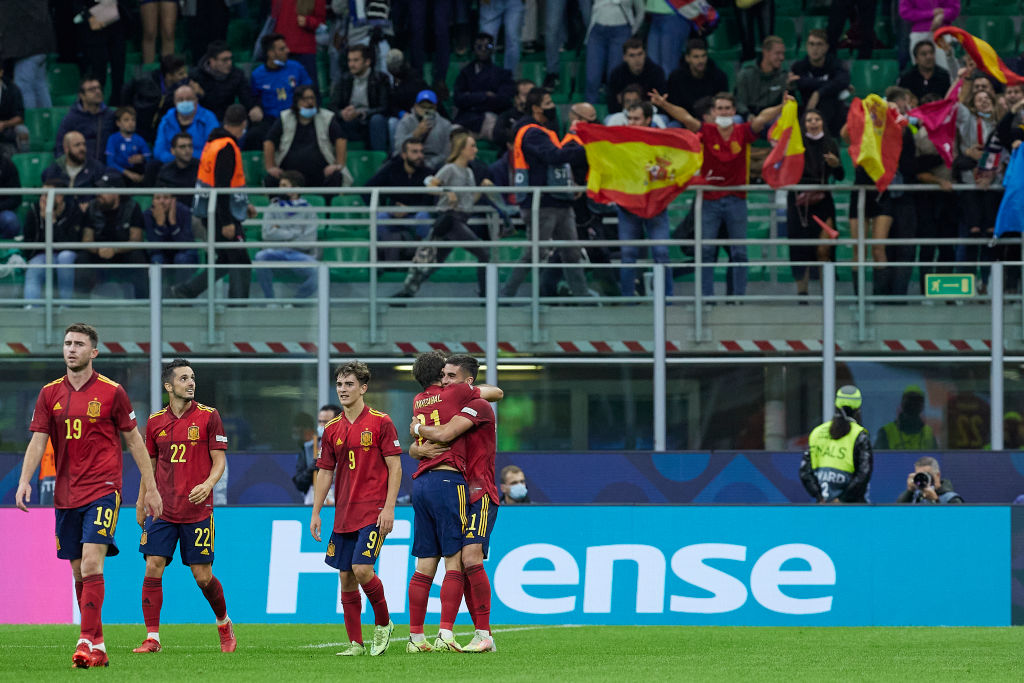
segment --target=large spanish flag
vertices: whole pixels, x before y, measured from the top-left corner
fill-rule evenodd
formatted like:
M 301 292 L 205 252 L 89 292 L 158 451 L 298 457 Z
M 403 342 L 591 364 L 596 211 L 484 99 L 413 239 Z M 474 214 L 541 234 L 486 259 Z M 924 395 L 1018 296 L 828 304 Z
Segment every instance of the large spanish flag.
M 693 132 L 681 129 L 661 129 L 630 126 L 605 126 L 597 124 L 579 123 L 576 132 L 584 145 L 589 166 L 588 185 L 588 196 L 599 203 L 613 203 L 641 217 L 650 218 L 664 211 L 673 200 L 694 178 L 702 166 L 703 158 L 700 138 Z
M 766 159 L 762 168 L 762 177 L 771 187 L 777 189 L 784 186 L 798 184 L 803 174 L 805 159 L 805 150 L 798 118 L 798 106 L 795 100 L 788 100 L 783 107 L 779 118 L 769 131 L 768 138 L 774 145 Z
M 902 148 L 903 130 L 907 123 L 906 119 L 902 116 L 882 98 L 875 94 L 870 94 L 865 99 L 854 98 L 848 113 L 847 126 L 850 142 L 849 153 L 855 165 L 862 167 L 875 183 L 880 193 L 890 184 L 896 172 Z
M 934 32 L 934 38 L 937 42 L 941 36 L 948 35 L 959 41 L 966 51 L 972 58 L 978 68 L 1002 83 L 1009 85 L 1024 84 L 1024 78 L 1011 70 L 1003 63 L 994 49 L 986 42 L 957 27 L 948 26 L 940 28 Z

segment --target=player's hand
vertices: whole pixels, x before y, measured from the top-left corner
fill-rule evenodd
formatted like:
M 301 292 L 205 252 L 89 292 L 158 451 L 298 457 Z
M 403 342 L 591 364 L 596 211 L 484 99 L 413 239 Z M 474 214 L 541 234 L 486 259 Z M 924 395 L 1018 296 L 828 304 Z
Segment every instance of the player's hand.
M 163 509 L 163 504 L 162 499 L 158 491 L 154 488 L 152 489 L 147 489 L 145 499 L 145 506 L 146 512 L 156 520 L 162 515 Z
M 419 447 L 420 459 L 428 459 L 436 457 L 451 449 L 448 444 L 425 440 Z
M 15 501 L 18 508 L 24 511 L 28 511 L 27 505 L 30 501 L 31 497 L 31 483 L 20 483 L 16 493 Z
M 136 508 L 136 518 L 137 522 L 140 527 L 144 527 L 144 522 L 147 516 L 146 514 L 145 501 L 141 498 L 137 501 Z
M 321 521 L 319 513 L 313 513 L 311 518 L 310 529 L 312 535 L 316 542 L 321 542 Z
M 409 432 L 410 436 L 417 436 L 414 430 L 415 430 L 415 425 L 420 424 L 417 419 L 413 419 L 410 424 L 409 428 Z
M 210 495 L 212 493 L 213 485 L 206 482 L 202 482 L 194 487 L 190 492 L 188 498 L 191 503 L 198 505 L 205 501 Z
M 383 536 L 387 536 L 393 530 L 394 524 L 394 508 L 385 506 L 381 511 L 376 522 L 379 532 Z

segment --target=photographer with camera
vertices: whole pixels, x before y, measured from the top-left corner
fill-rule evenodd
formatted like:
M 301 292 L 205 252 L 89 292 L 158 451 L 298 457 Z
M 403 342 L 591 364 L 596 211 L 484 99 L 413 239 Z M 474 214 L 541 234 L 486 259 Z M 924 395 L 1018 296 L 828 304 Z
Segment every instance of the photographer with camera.
M 852 385 L 845 385 L 837 391 L 835 399 L 835 412 L 832 420 L 821 424 L 812 431 L 808 440 L 808 449 L 804 454 L 800 465 L 799 476 L 807 492 L 819 503 L 867 503 L 867 491 L 873 464 L 873 456 L 868 431 L 860 425 L 862 396 L 858 388 Z
M 938 461 L 932 457 L 926 456 L 918 459 L 914 464 L 914 471 L 907 475 L 907 490 L 901 493 L 895 503 L 930 504 L 964 504 L 963 498 L 954 491 L 950 480 L 942 478 Z

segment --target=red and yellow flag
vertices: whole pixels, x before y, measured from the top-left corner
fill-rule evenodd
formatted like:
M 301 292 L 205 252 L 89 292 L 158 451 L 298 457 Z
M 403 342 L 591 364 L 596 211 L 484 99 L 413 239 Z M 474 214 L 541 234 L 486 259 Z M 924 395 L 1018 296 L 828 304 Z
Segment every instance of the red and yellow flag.
M 875 182 L 877 188 L 881 193 L 890 184 L 897 170 L 903 142 L 903 129 L 908 122 L 897 110 L 876 94 L 870 94 L 865 99 L 854 98 L 848 113 L 847 126 L 850 142 L 849 153 L 855 165 L 862 167 Z
M 1024 78 L 1011 70 L 1003 63 L 994 49 L 986 42 L 957 27 L 948 26 L 940 28 L 934 32 L 934 38 L 937 43 L 940 37 L 948 35 L 959 41 L 979 69 L 1006 85 L 1024 84 Z
M 803 174 L 805 159 L 804 155 L 805 151 L 798 118 L 798 106 L 795 100 L 788 100 L 783 106 L 779 119 L 769 130 L 768 138 L 774 145 L 766 159 L 762 169 L 762 177 L 771 187 L 777 189 L 784 186 L 798 184 Z
M 700 138 L 691 131 L 679 129 L 661 129 L 630 126 L 607 126 L 579 123 L 576 132 L 584 144 L 589 165 L 588 196 L 599 203 L 613 203 L 643 218 L 650 218 L 664 211 L 695 177 L 702 165 L 703 157 Z

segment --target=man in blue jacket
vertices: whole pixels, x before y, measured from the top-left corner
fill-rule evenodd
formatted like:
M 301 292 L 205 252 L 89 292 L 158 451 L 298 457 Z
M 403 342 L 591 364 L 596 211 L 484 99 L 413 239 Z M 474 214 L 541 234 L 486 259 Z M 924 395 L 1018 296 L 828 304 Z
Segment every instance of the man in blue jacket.
M 174 159 L 171 143 L 175 135 L 182 132 L 189 133 L 193 140 L 194 154 L 201 157 L 202 151 L 211 132 L 220 125 L 213 113 L 199 105 L 195 91 L 187 84 L 176 89 L 174 96 L 175 107 L 164 115 L 159 125 L 153 151 L 154 158 L 162 164 L 168 163 Z
M 291 107 L 294 91 L 300 85 L 312 85 L 312 81 L 306 69 L 298 62 L 288 58 L 290 53 L 284 37 L 276 32 L 261 38 L 261 45 L 266 56 L 264 63 L 254 69 L 251 76 L 251 92 L 257 103 L 249 110 L 249 117 L 254 125 L 249 130 L 244 141 L 244 149 L 261 150 L 263 141 L 282 111 Z
M 96 78 L 86 77 L 80 82 L 79 99 L 63 119 L 56 134 L 54 148 L 54 156 L 60 156 L 63 152 L 63 143 L 65 135 L 71 131 L 76 131 L 84 135 L 88 159 L 104 160 L 107 139 L 115 130 L 114 112 L 104 104 L 102 87 Z

